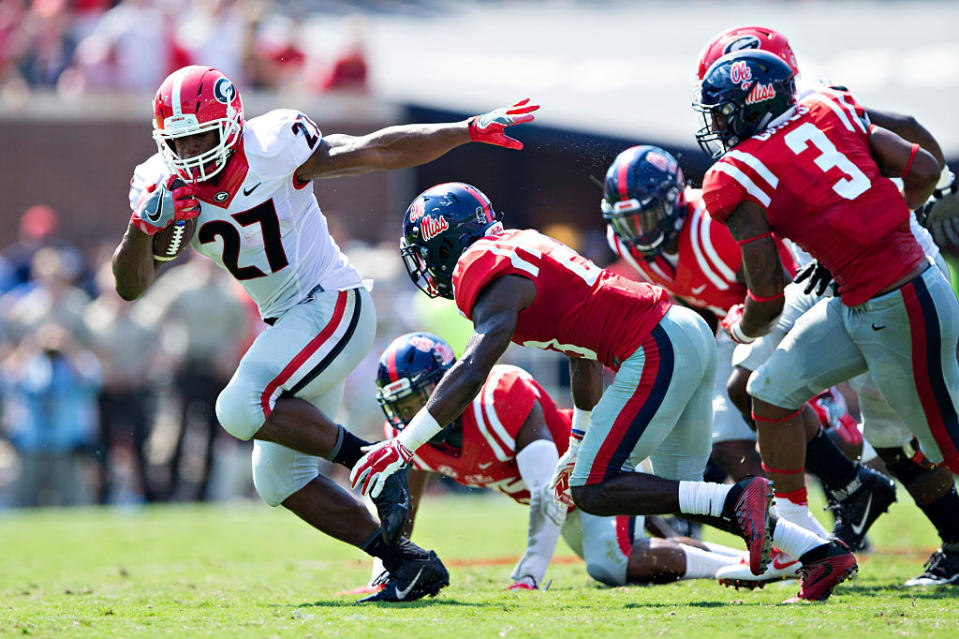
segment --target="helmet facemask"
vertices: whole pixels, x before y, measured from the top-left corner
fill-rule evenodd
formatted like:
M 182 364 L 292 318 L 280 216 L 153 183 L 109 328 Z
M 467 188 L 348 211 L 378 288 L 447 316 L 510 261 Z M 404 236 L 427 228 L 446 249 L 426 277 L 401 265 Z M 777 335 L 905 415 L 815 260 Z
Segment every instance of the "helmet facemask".
M 610 225 L 618 238 L 646 257 L 651 258 L 660 253 L 673 238 L 681 225 L 683 197 L 680 187 L 674 184 L 662 191 L 640 201 L 635 198 L 611 202 L 604 198 L 601 202 L 602 215 Z
M 239 117 L 230 117 L 233 110 L 231 106 L 227 111 L 227 117 L 219 118 L 203 123 L 198 122 L 195 115 L 187 114 L 167 118 L 162 129 L 154 125 L 153 137 L 160 153 L 169 169 L 185 181 L 192 183 L 206 181 L 220 172 L 226 165 L 240 137 L 242 126 Z M 172 140 L 194 135 L 200 135 L 215 130 L 218 134 L 218 141 L 212 148 L 192 157 L 181 158 L 177 153 Z

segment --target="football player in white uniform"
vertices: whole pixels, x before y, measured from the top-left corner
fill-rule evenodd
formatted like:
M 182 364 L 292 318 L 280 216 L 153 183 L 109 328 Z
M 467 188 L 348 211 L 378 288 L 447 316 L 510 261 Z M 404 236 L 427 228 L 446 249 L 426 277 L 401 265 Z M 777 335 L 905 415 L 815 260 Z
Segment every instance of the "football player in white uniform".
M 245 289 L 270 327 L 256 338 L 217 401 L 217 417 L 226 430 L 242 440 L 254 439 L 253 476 L 257 492 L 270 506 L 283 505 L 311 525 L 382 560 L 392 576 L 375 600 L 406 601 L 434 594 L 448 583 L 448 573 L 434 553 L 425 551 L 400 536 L 410 506 L 404 476 L 376 501 L 380 523 L 351 495 L 317 472 L 318 456 L 352 468 L 367 443 L 332 421 L 344 391 L 344 379 L 371 348 L 376 324 L 372 300 L 360 276 L 335 244 L 310 186 L 310 180 L 416 166 L 433 160 L 454 148 L 473 141 L 520 149 L 523 144 L 503 134 L 505 127 L 532 120 L 537 106 L 526 101 L 457 123 L 392 126 L 364 136 L 324 135 L 304 113 L 282 108 L 245 122 L 239 91 L 225 75 L 211 67 L 191 66 L 178 69 L 163 81 L 154 100 L 154 137 L 159 151 L 135 169 L 130 191 L 132 218 L 112 261 L 118 293 L 126 300 L 138 298 L 151 284 L 161 263 L 154 256 L 153 236 L 168 226 L 197 218 L 192 246 L 230 272 Z

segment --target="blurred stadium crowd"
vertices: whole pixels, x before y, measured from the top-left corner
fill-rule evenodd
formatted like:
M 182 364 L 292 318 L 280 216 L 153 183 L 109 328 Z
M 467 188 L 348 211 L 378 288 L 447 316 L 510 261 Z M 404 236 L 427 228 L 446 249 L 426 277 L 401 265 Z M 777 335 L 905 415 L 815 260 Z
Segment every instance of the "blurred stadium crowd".
M 37 87 L 54 88 L 62 94 L 111 91 L 153 91 L 171 70 L 201 60 L 222 70 L 246 88 L 279 89 L 293 85 L 317 92 L 332 89 L 366 90 L 367 68 L 363 50 L 363 19 L 357 15 L 344 15 L 345 26 L 324 38 L 304 37 L 302 18 L 317 9 L 312 2 L 273 2 L 266 0 L 3 0 L 0 4 L 0 86 L 6 97 Z M 349 4 L 323 3 L 326 14 L 344 13 Z

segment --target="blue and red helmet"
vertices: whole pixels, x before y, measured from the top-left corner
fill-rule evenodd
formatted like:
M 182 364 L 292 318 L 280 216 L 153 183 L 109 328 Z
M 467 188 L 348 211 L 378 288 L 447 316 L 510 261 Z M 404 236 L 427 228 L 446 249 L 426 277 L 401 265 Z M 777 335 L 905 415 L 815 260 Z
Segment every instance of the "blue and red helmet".
M 618 238 L 649 258 L 655 256 L 677 236 L 683 224 L 686 213 L 684 190 L 685 184 L 683 173 L 676 159 L 662 148 L 646 145 L 630 147 L 619 154 L 607 170 L 601 207 L 603 216 Z
M 742 49 L 723 56 L 711 65 L 697 88 L 698 95 L 694 99 L 693 108 L 702 114 L 704 125 L 696 134 L 700 146 L 707 155 L 717 158 L 746 139 L 765 130 L 774 120 L 795 105 L 797 100 L 793 69 L 779 57 L 766 51 L 754 49 Z
M 458 259 L 470 244 L 485 236 L 502 230 L 501 215 L 495 212 L 489 199 L 478 189 L 466 183 L 451 182 L 437 185 L 423 192 L 415 198 L 405 213 L 400 247 L 405 266 L 414 284 L 429 296 L 453 299 L 452 274 Z
M 377 393 L 376 397 L 391 427 L 401 431 L 428 399 L 435 386 L 455 361 L 454 352 L 448 343 L 435 335 L 424 332 L 403 334 L 393 340 L 384 351 L 380 358 L 376 377 Z M 414 402 L 404 401 L 414 396 L 421 400 Z

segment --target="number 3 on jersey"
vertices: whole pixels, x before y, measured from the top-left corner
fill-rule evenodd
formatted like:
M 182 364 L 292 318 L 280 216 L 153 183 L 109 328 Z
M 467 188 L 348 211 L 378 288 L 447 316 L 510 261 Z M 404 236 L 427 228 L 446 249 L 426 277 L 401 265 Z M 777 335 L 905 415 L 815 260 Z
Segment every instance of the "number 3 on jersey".
M 289 263 L 282 244 L 279 222 L 273 200 L 269 200 L 251 209 L 231 215 L 243 227 L 259 223 L 262 236 L 263 244 L 271 272 L 276 272 L 286 267 Z M 241 238 L 238 229 L 226 220 L 214 220 L 204 224 L 199 230 L 197 237 L 200 243 L 204 244 L 214 242 L 219 236 L 223 243 L 222 258 L 223 266 L 238 280 L 242 281 L 267 276 L 260 268 L 252 265 L 240 267 L 239 262 L 241 247 Z
M 851 161 L 844 154 L 837 150 L 835 146 L 819 128 L 810 122 L 806 122 L 784 136 L 784 140 L 788 147 L 798 156 L 808 149 L 810 143 L 820 151 L 820 155 L 813 161 L 824 173 L 833 168 L 839 168 L 846 176 L 837 181 L 832 188 L 838 195 L 848 200 L 853 200 L 870 188 L 871 183 L 868 177 Z

